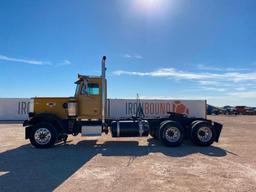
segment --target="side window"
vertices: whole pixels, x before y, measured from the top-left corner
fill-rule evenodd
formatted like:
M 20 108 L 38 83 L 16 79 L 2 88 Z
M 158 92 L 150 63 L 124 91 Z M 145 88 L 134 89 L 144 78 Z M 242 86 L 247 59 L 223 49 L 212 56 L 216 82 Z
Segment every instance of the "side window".
M 99 95 L 99 85 L 96 83 L 86 83 L 88 84 L 83 84 L 82 91 L 81 89 L 81 94 L 86 95 Z
M 76 87 L 75 96 L 79 95 L 80 87 L 80 83 L 78 83 Z

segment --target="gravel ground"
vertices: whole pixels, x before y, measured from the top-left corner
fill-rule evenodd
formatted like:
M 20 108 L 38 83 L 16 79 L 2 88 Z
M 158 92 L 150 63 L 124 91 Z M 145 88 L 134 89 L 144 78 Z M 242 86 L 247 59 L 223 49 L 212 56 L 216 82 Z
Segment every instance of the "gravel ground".
M 84 138 L 79 136 L 75 137 L 69 136 L 67 145 L 59 144 L 50 149 L 35 149 L 30 145 L 28 140 L 24 140 L 24 128 L 19 124 L 0 124 L 0 192 L 9 191 L 68 191 L 109 191 L 113 192 L 122 191 L 145 191 L 149 192 L 158 191 L 164 192 L 165 191 L 193 191 L 197 192 L 204 191 L 212 191 L 223 192 L 232 191 L 256 192 L 256 116 L 209 116 L 209 118 L 224 124 L 223 131 L 221 135 L 220 142 L 214 144 L 210 147 L 197 147 L 188 142 L 179 147 L 173 148 L 163 147 L 156 141 L 151 138 L 128 138 L 114 139 L 109 136 L 104 136 L 100 138 Z

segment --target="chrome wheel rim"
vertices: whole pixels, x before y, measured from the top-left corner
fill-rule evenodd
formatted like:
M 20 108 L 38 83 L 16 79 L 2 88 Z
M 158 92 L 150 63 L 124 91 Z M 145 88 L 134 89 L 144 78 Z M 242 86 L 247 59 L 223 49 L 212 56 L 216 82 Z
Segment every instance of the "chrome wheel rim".
M 49 143 L 49 142 L 51 138 L 51 132 L 46 128 L 40 128 L 35 132 L 34 137 L 35 141 L 39 144 L 41 145 L 45 145 L 45 144 Z
M 211 140 L 212 136 L 212 132 L 211 128 L 207 127 L 202 127 L 198 129 L 197 134 L 198 139 L 202 142 L 209 142 Z
M 176 142 L 180 139 L 181 135 L 181 134 L 180 130 L 176 127 L 170 127 L 166 129 L 165 133 L 165 137 L 168 142 Z

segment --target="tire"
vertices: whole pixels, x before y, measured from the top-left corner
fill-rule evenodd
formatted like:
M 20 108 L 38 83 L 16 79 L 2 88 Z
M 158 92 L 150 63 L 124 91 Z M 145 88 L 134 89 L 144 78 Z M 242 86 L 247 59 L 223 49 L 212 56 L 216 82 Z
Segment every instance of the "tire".
M 191 133 L 190 137 L 192 142 L 197 145 L 202 146 L 209 146 L 213 143 L 216 136 L 216 133 L 214 128 L 211 123 L 210 123 L 206 121 L 197 121 L 196 123 L 192 124 Z
M 30 133 L 30 141 L 33 146 L 37 148 L 48 148 L 52 147 L 55 143 L 56 142 L 57 134 L 55 129 L 53 125 L 49 123 L 47 123 L 41 122 L 43 123 L 39 123 L 34 126 L 33 127 Z
M 184 139 L 184 130 L 182 126 L 177 122 L 173 121 L 166 121 L 161 124 L 159 131 L 159 139 L 165 146 L 169 146 L 173 147 L 181 145 Z
M 193 125 L 199 122 L 201 122 L 201 120 L 197 120 L 193 121 L 190 125 L 191 130 L 193 126 Z

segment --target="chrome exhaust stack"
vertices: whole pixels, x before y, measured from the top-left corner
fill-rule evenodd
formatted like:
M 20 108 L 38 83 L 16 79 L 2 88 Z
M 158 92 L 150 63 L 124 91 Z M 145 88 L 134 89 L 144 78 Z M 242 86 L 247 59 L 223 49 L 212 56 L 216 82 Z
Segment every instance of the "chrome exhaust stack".
M 101 68 L 102 67 L 101 72 L 102 74 L 101 73 L 102 83 L 102 123 L 104 126 L 105 122 L 105 115 L 106 99 L 106 56 L 103 56 L 101 66 L 102 64 Z

